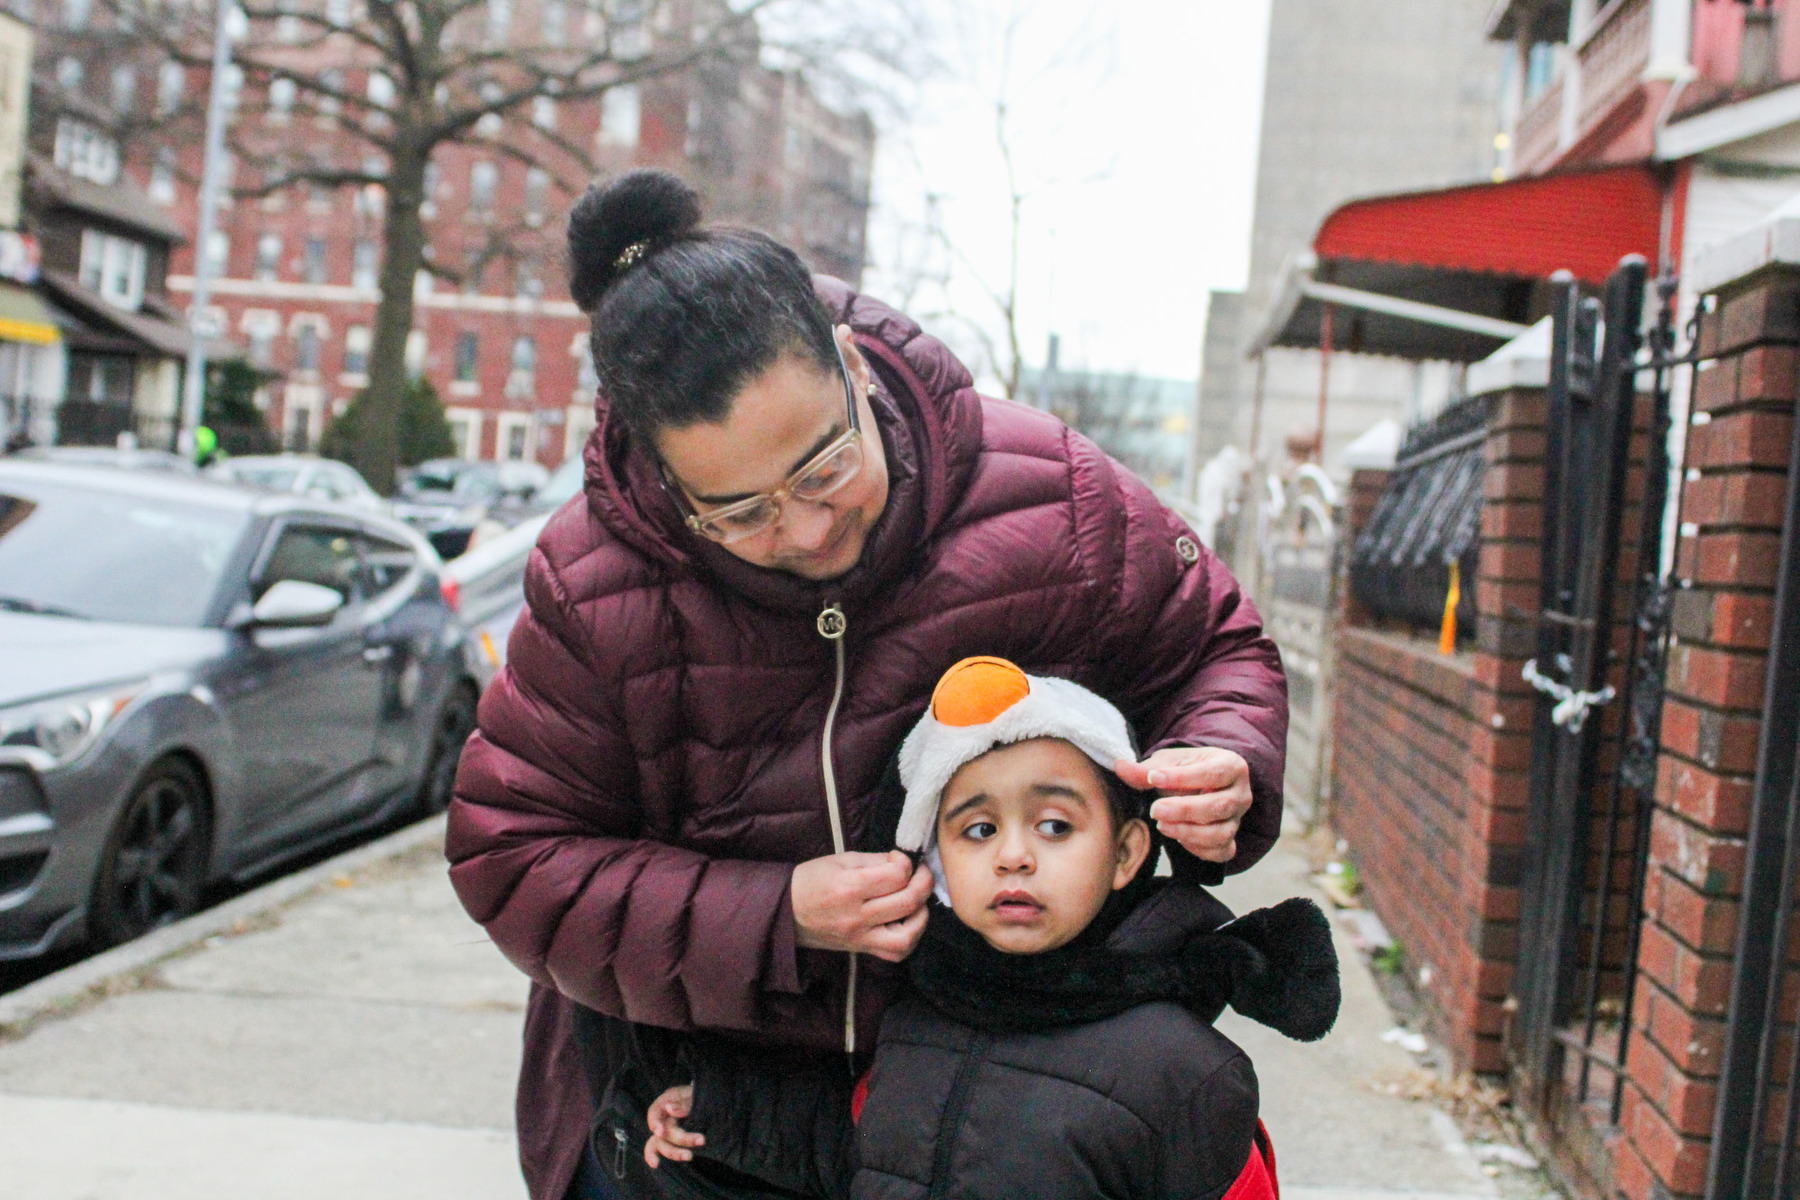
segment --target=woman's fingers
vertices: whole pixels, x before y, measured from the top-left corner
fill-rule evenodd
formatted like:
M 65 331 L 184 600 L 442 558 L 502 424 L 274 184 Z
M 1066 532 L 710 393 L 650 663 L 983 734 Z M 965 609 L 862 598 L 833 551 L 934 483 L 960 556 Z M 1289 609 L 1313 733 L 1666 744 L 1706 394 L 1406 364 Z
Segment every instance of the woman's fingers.
M 891 962 L 900 962 L 910 955 L 923 933 L 927 919 L 927 911 L 921 907 L 904 919 L 877 927 L 866 935 L 862 949 L 875 957 Z
M 921 864 L 912 873 L 911 877 L 902 889 L 863 901 L 861 916 L 866 927 L 884 926 L 904 919 L 921 910 L 933 887 L 933 876 L 928 868 Z

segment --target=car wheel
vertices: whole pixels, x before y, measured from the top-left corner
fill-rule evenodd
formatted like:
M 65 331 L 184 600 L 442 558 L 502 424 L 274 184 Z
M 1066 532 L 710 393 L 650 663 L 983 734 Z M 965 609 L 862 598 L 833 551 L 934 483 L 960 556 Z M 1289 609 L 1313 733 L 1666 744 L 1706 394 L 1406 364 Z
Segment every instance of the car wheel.
M 189 915 L 198 910 L 204 886 L 211 830 L 205 790 L 196 770 L 177 758 L 156 763 L 131 794 L 105 847 L 89 912 L 90 936 L 102 945 L 119 944 Z
M 419 807 L 426 815 L 445 811 L 450 801 L 462 749 L 475 727 L 478 696 L 474 687 L 466 681 L 457 684 L 438 711 L 432 730 L 431 742 L 418 797 Z

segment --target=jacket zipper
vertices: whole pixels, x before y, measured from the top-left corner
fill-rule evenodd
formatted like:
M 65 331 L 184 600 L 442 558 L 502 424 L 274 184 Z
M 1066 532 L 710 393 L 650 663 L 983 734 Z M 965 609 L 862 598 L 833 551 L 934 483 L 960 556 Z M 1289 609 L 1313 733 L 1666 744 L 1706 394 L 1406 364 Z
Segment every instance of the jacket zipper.
M 837 602 L 829 602 L 817 617 L 816 626 L 820 635 L 833 645 L 835 660 L 835 681 L 833 694 L 824 722 L 821 746 L 821 761 L 834 853 L 843 854 L 847 848 L 844 833 L 833 758 L 833 737 L 836 718 L 842 701 L 846 671 L 846 653 L 844 638 L 847 631 L 847 617 Z M 858 974 L 858 955 L 852 951 L 849 956 L 844 1031 L 845 1053 L 854 1054 L 856 1050 L 856 1026 L 855 1017 Z
M 967 1110 L 975 1074 L 991 1040 L 990 1034 L 982 1033 L 976 1035 L 965 1050 L 943 1113 L 934 1150 L 932 1172 L 927 1200 L 939 1200 L 947 1194 L 951 1185 L 951 1169 L 959 1129 Z
M 615 1148 L 611 1170 L 615 1180 L 623 1181 L 626 1176 L 626 1158 L 629 1142 L 626 1130 L 615 1125 L 613 1131 L 615 1142 Z

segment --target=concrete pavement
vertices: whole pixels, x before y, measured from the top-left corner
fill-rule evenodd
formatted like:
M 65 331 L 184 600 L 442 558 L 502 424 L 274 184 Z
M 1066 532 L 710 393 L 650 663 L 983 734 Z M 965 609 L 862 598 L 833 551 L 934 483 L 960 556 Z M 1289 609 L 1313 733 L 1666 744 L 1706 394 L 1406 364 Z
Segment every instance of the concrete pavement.
M 55 998 L 55 976 L 0 1001 L 0 1027 L 14 1030 L 0 1045 L 0 1193 L 8 1200 L 311 1200 L 322 1195 L 387 1200 L 517 1200 L 524 1195 L 514 1160 L 511 1103 L 525 984 L 460 910 L 444 876 L 440 821 L 417 828 L 343 868 L 327 863 L 280 893 L 269 911 L 243 897 L 226 924 L 163 937 L 162 957 L 125 966 L 78 1002 Z M 1229 1015 L 1226 1030 L 1254 1056 L 1287 1200 L 1486 1200 L 1497 1195 L 1444 1115 L 1430 1105 L 1378 1094 L 1370 1087 L 1413 1066 L 1407 1053 L 1378 1039 L 1392 1021 L 1360 959 L 1345 944 L 1345 1008 L 1336 1031 L 1319 1045 L 1299 1046 Z M 1239 911 L 1312 890 L 1302 860 L 1280 848 L 1266 862 L 1222 891 Z M 46 1014 L 20 1026 L 20 1010 L 45 1006 Z

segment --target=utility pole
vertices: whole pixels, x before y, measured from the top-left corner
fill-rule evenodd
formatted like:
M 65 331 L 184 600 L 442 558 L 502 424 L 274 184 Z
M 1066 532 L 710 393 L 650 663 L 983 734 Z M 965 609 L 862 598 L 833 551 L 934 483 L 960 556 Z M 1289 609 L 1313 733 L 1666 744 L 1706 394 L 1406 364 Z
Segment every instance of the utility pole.
M 182 411 L 177 442 L 178 453 L 190 457 L 194 454 L 196 433 L 202 421 L 206 364 L 207 311 L 214 268 L 210 250 L 216 226 L 228 90 L 227 74 L 231 61 L 230 24 L 237 0 L 216 0 L 217 8 L 199 204 L 199 217 L 189 327 L 191 342 L 185 369 Z
M 1035 406 L 1041 410 L 1050 411 L 1055 387 L 1055 378 L 1058 368 L 1060 337 L 1052 331 L 1048 337 L 1045 365 L 1039 379 Z

